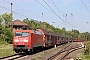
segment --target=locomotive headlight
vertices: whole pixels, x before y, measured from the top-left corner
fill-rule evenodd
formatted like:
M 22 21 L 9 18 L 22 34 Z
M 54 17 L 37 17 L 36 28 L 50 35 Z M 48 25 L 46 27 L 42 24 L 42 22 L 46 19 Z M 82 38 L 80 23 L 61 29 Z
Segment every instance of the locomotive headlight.
M 19 40 L 14 40 L 14 42 L 19 42 Z
M 14 43 L 14 45 L 18 44 L 19 43 Z
M 28 40 L 24 40 L 24 42 L 28 42 Z

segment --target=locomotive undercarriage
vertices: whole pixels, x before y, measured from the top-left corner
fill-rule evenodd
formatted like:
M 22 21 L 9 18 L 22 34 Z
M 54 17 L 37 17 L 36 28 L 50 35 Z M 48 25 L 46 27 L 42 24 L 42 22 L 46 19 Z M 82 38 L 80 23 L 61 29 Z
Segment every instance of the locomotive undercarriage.
M 28 46 L 22 45 L 16 45 L 18 46 L 14 46 L 13 49 L 16 53 L 31 53 L 39 51 L 40 51 L 44 48 L 42 46 L 38 47 L 33 47 L 32 49 L 28 49 Z
M 16 45 L 18 46 L 14 46 L 13 49 L 16 53 L 20 53 L 25 52 L 23 53 L 30 51 L 30 49 L 28 49 L 28 46 L 22 45 Z

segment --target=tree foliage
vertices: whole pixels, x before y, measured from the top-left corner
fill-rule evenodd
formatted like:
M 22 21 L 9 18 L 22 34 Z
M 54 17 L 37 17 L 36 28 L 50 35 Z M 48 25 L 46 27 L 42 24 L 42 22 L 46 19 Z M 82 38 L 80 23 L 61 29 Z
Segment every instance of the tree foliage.
M 66 28 L 64 27 L 60 29 L 61 28 L 57 28 L 52 25 L 48 24 L 50 23 L 38 21 L 33 19 L 30 20 L 27 18 L 23 20 L 24 22 L 28 24 L 31 29 L 40 28 L 51 31 L 51 32 L 55 32 L 61 34 L 65 36 L 76 38 L 82 39 L 85 40 L 90 40 L 90 37 L 89 32 L 85 32 L 81 33 L 77 30 L 73 29 L 70 31 L 66 31 Z
M 4 25 L 11 21 L 10 17 L 11 19 L 11 15 L 6 13 L 1 15 L 0 16 L 0 24 L 4 24 Z
M 9 22 L 11 21 L 10 18 L 10 14 L 5 13 L 5 14 L 0 15 L 0 41 L 4 41 L 8 43 L 11 43 L 12 42 L 13 32 L 12 34 L 11 29 L 6 27 L 5 25 Z

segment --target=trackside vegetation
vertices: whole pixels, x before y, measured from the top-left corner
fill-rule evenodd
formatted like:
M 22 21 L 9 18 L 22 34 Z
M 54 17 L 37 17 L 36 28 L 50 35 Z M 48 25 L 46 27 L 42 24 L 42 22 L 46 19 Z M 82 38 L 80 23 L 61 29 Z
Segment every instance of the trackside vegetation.
M 78 54 L 79 58 L 81 58 L 83 60 L 90 60 L 90 41 L 89 41 L 85 43 L 85 47 L 84 52 Z
M 12 43 L 13 33 L 11 32 L 11 28 L 8 27 L 6 27 L 6 24 L 12 20 L 10 19 L 10 14 L 5 13 L 5 14 L 0 15 L 0 42 L 2 44 L 3 43 L 3 44 Z M 4 43 L 3 42 L 4 42 Z
M 15 52 L 14 52 L 11 44 L 4 44 L 0 45 L 0 58 L 8 56 L 15 54 Z

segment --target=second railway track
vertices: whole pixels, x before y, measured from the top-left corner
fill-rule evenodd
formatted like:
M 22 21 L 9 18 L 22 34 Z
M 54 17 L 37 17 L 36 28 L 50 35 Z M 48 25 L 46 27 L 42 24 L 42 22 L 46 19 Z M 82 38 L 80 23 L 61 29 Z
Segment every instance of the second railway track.
M 82 43 L 78 44 L 73 44 L 73 43 L 65 47 L 57 53 L 46 60 L 64 60 L 67 55 L 74 51 L 82 48 L 83 47 Z

